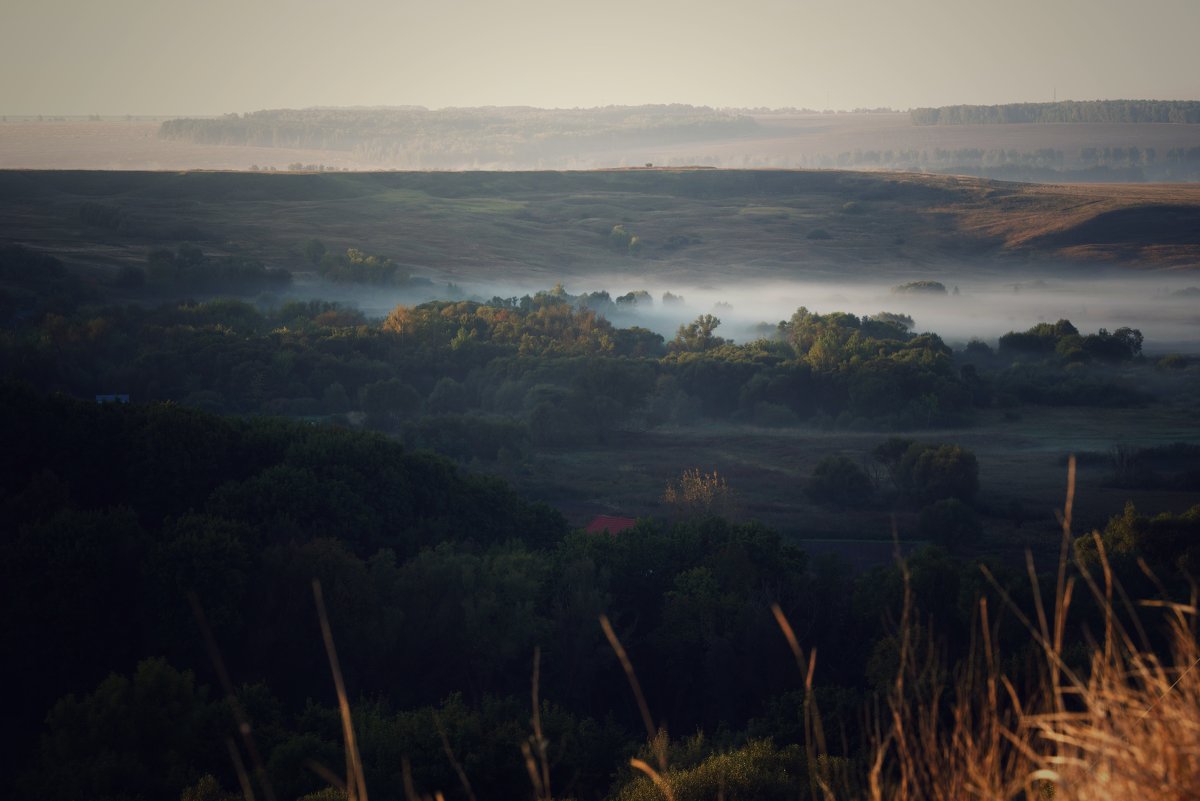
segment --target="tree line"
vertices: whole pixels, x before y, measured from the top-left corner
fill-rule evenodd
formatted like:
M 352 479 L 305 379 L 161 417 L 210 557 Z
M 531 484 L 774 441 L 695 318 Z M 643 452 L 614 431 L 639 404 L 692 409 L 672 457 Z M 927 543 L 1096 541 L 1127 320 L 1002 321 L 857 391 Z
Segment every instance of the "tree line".
M 683 141 L 697 141 L 741 135 L 755 130 L 758 124 L 749 116 L 703 107 L 675 104 L 551 110 L 521 107 L 459 108 L 432 110 L 421 107 L 370 109 L 275 109 L 211 118 L 185 118 L 163 121 L 158 132 L 161 138 L 200 144 L 311 149 L 343 151 L 370 162 L 424 166 L 521 161 L 535 163 L 545 159 L 572 159 L 589 150 L 657 146 Z
M 1150 100 L 1111 100 L 1077 101 L 1068 100 L 1048 103 L 1019 103 L 996 105 L 959 105 L 915 108 L 909 112 L 914 125 L 1002 124 L 1029 123 L 1168 123 L 1194 124 L 1200 123 L 1200 101 Z
M 767 426 L 918 428 L 969 423 L 977 409 L 1028 403 L 1058 405 L 1139 405 L 1150 395 L 1110 366 L 1139 362 L 1142 335 L 1132 328 L 1083 334 L 1066 321 L 1006 334 L 996 348 L 975 340 L 956 352 L 933 333 L 914 333 L 906 315 L 797 312 L 750 342 L 734 343 L 720 336 L 720 318 L 708 313 L 681 327 L 671 340 L 640 326 L 616 327 L 604 315 L 621 309 L 628 320 L 650 296 L 634 291 L 613 300 L 605 291 L 572 296 L 560 287 L 531 296 L 475 301 L 438 301 L 396 308 L 381 322 L 371 322 L 355 309 L 321 301 L 291 301 L 267 311 L 236 299 L 121 307 L 93 305 L 97 296 L 51 261 L 37 273 L 13 269 L 41 288 L 7 298 L 11 325 L 0 333 L 0 348 L 10 377 L 80 397 L 118 393 L 139 401 L 168 400 L 216 412 L 287 415 L 378 429 L 466 460 L 518 460 L 531 448 L 607 442 L 617 433 L 717 419 Z M 153 263 L 171 271 L 193 269 L 194 251 L 183 248 Z M 390 264 L 352 255 L 348 263 L 370 271 Z

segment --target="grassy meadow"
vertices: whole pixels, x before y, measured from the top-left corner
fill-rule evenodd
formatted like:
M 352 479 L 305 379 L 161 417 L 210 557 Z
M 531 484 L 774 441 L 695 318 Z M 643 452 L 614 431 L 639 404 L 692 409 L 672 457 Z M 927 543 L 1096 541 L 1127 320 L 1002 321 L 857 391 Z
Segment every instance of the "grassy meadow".
M 1198 262 L 1200 191 L 1189 186 L 1037 186 L 928 175 L 811 171 L 632 170 L 570 173 L 391 173 L 291 174 L 43 172 L 27 171 L 0 173 L 0 236 L 93 267 L 141 261 L 147 248 L 194 240 L 215 251 L 242 254 L 291 270 L 303 269 L 298 245 L 314 235 L 336 248 L 351 247 L 384 254 L 418 274 L 445 281 L 546 286 L 560 280 L 600 280 L 613 275 L 697 283 L 736 275 L 738 280 L 822 278 L 856 280 L 947 274 L 957 270 L 1019 274 L 1035 266 L 1055 273 L 1085 264 L 1188 268 Z M 641 244 L 635 255 L 608 247 L 613 226 L 622 224 Z M 113 211 L 109 224 L 87 224 L 80 220 L 80 205 L 90 203 Z

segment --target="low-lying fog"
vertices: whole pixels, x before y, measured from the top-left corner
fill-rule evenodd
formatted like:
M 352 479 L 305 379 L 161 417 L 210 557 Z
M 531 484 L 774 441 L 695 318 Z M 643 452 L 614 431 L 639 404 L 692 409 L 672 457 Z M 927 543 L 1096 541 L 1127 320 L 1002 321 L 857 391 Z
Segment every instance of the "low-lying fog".
M 769 335 L 779 321 L 788 319 L 801 305 L 817 313 L 843 311 L 865 316 L 885 311 L 911 315 L 915 331 L 936 333 L 953 346 L 977 337 L 993 345 L 1006 332 L 1026 329 L 1039 322 L 1068 318 L 1082 333 L 1128 326 L 1143 331 L 1146 352 L 1200 352 L 1200 276 L 1167 277 L 1144 274 L 1132 277 L 1085 280 L 1043 278 L 1005 281 L 964 278 L 958 282 L 938 276 L 946 292 L 895 292 L 893 284 L 792 282 L 758 283 L 732 281 L 691 285 L 625 276 L 564 282 L 564 288 L 571 297 L 606 290 L 613 300 L 631 291 L 645 290 L 652 300 L 634 307 L 622 303 L 605 314 L 616 326 L 640 325 L 672 338 L 678 327 L 702 314 L 713 314 L 723 322 L 716 334 L 740 343 Z M 497 285 L 432 285 L 419 293 L 381 290 L 343 296 L 342 300 L 356 304 L 369 316 L 382 317 L 397 304 L 411 304 L 431 299 L 472 299 L 486 301 L 495 296 L 515 297 L 547 290 L 552 286 Z M 682 298 L 682 302 L 664 302 L 664 292 Z

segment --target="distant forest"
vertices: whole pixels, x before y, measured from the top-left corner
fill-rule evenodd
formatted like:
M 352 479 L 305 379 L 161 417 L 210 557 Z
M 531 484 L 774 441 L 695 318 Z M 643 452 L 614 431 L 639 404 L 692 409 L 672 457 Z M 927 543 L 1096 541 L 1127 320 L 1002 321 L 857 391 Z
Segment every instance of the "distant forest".
M 453 108 L 432 110 L 423 107 L 278 109 L 206 119 L 174 119 L 162 123 L 160 137 L 198 144 L 297 148 L 348 151 L 371 161 L 405 160 L 431 167 L 460 163 L 464 158 L 481 162 L 565 156 L 584 150 L 643 146 L 673 142 L 726 138 L 755 131 L 758 124 L 750 117 L 703 107 L 675 105 L 619 106 L 591 109 L 542 109 L 522 107 Z
M 250 170 L 324 171 L 331 162 L 364 166 L 418 170 L 475 169 L 585 169 L 616 165 L 740 167 L 765 166 L 817 169 L 884 169 L 971 175 L 1004 180 L 1054 182 L 1183 182 L 1200 180 L 1200 149 L 1191 127 L 1165 139 L 1132 127 L 1117 136 L 1086 137 L 1034 136 L 998 134 L 995 129 L 941 146 L 936 138 L 917 147 L 903 133 L 912 131 L 899 113 L 893 128 L 880 128 L 875 138 L 852 140 L 861 146 L 839 152 L 780 123 L 765 109 L 728 109 L 672 104 L 573 109 L 506 107 L 429 109 L 422 107 L 275 109 L 211 118 L 168 119 L 158 128 L 161 139 L 201 146 L 289 149 L 324 153 L 323 160 L 247 164 Z M 1163 123 L 1200 124 L 1200 101 L 1107 100 L 920 108 L 909 111 L 912 126 L 991 125 L 1008 123 L 1141 125 Z M 785 155 L 775 150 L 780 138 L 801 136 Z M 781 114 L 818 115 L 814 110 L 776 110 Z
M 1093 101 L 1065 101 L 1046 103 L 1019 103 L 987 106 L 979 105 L 958 105 L 933 108 L 919 108 L 909 111 L 914 125 L 1003 124 L 1012 123 L 1200 123 L 1200 101 L 1118 100 L 1097 100 Z

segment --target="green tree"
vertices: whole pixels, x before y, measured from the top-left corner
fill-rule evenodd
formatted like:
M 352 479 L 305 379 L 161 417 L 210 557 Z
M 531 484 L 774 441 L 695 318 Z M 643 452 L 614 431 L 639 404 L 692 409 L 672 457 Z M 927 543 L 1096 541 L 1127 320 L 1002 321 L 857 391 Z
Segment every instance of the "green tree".
M 897 468 L 898 482 L 903 492 L 914 501 L 927 504 L 946 498 L 954 498 L 968 502 L 978 490 L 978 463 L 974 454 L 960 446 L 948 444 L 932 445 L 915 443 L 907 449 Z
M 306 240 L 302 246 L 302 250 L 306 259 L 315 266 L 320 265 L 321 261 L 326 253 L 326 248 L 323 242 L 318 239 L 313 238 Z
M 923 508 L 920 513 L 918 523 L 918 531 L 922 537 L 952 551 L 963 546 L 971 545 L 978 540 L 983 531 L 977 513 L 969 506 L 956 498 L 945 498 Z
M 188 671 L 178 671 L 159 658 L 140 662 L 132 677 L 112 674 L 91 693 L 80 699 L 69 695 L 57 703 L 47 718 L 41 753 L 42 770 L 31 775 L 33 797 L 45 799 L 71 799 L 178 798 L 184 789 L 195 784 L 203 774 L 197 764 L 216 768 L 223 731 L 228 723 Z
M 359 393 L 362 410 L 366 413 L 368 425 L 385 430 L 393 430 L 416 411 L 420 404 L 421 398 L 412 387 L 396 377 L 364 386 Z
M 616 298 L 615 302 L 618 307 L 630 307 L 634 308 L 641 307 L 648 308 L 653 306 L 653 300 L 651 295 L 645 290 L 634 290 Z
M 438 380 L 426 401 L 426 409 L 433 414 L 461 413 L 467 409 L 467 396 L 465 387 L 459 382 L 448 376 L 444 376 Z
M 720 319 L 710 314 L 703 314 L 691 323 L 679 327 L 675 338 L 668 346 L 671 351 L 704 352 L 724 344 L 727 341 L 714 335 L 714 330 L 721 325 Z
M 806 489 L 808 495 L 817 502 L 839 506 L 862 505 L 869 499 L 872 493 L 871 481 L 864 471 L 854 461 L 843 455 L 830 455 L 821 460 L 813 470 Z

